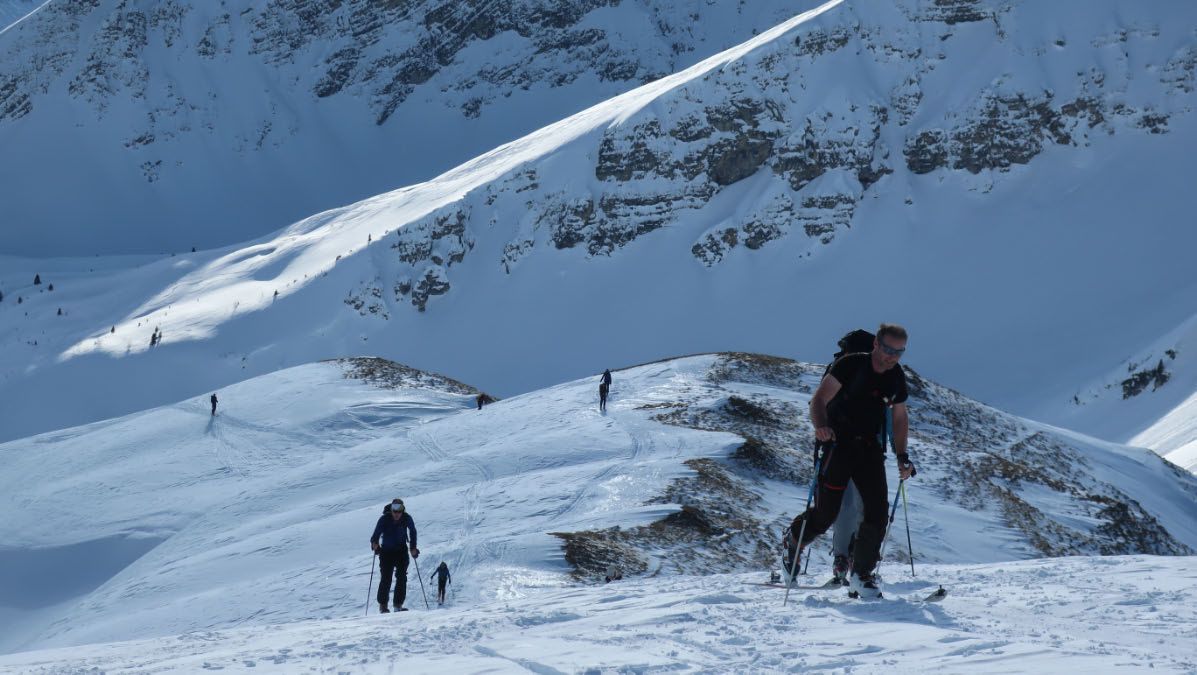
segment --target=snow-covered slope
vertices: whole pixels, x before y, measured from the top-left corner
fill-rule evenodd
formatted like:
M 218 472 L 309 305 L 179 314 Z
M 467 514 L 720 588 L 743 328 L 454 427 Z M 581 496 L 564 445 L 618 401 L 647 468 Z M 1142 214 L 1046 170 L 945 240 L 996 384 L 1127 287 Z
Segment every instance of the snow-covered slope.
M 21 672 L 133 671 L 143 673 L 245 672 L 459 673 L 718 672 L 753 673 L 793 672 L 976 673 L 1191 673 L 1197 666 L 1191 643 L 1197 616 L 1193 558 L 1130 557 L 1070 558 L 969 566 L 926 566 L 897 585 L 902 597 L 921 596 L 941 582 L 952 590 L 940 604 L 928 605 L 904 599 L 865 605 L 823 592 L 797 591 L 783 609 L 780 591 L 753 585 L 761 575 L 721 575 L 627 580 L 611 586 L 537 588 L 527 596 L 466 605 L 454 604 L 442 611 L 299 622 L 280 626 L 249 626 L 114 644 L 92 645 L 0 656 L 0 668 Z
M 1056 416 L 1070 427 L 1089 429 L 1094 433 L 1127 440 L 1132 444 L 1150 448 L 1190 471 L 1197 471 L 1197 315 L 1122 363 L 1117 370 L 1078 392 L 1069 402 L 1058 406 Z
M 0 33 L 7 30 L 24 18 L 40 6 L 45 4 L 46 0 L 0 0 Z
M 403 496 L 420 530 L 422 572 L 444 559 L 453 570 L 455 607 L 484 607 L 483 625 L 504 605 L 531 608 L 545 597 L 592 598 L 573 581 L 592 582 L 613 562 L 633 578 L 658 578 L 674 594 L 676 575 L 755 571 L 760 579 L 774 563 L 777 531 L 800 508 L 810 476 L 810 432 L 802 411 L 822 369 L 771 357 L 730 354 L 698 356 L 618 370 L 607 415 L 596 410 L 596 378 L 570 382 L 474 409 L 472 388 L 375 359 L 311 364 L 252 379 L 220 391 L 219 414 L 210 417 L 206 396 L 122 418 L 0 445 L 0 504 L 7 515 L 0 524 L 0 622 L 0 647 L 8 651 L 189 633 L 192 637 L 247 625 L 345 618 L 363 611 L 371 563 L 367 540 L 383 503 Z M 1147 451 L 1115 446 L 1014 418 L 959 396 L 911 373 L 912 451 L 921 469 L 908 491 L 916 563 L 1000 563 L 1048 554 L 1191 554 L 1197 547 L 1197 480 Z M 904 536 L 889 541 L 885 573 L 901 592 L 925 588 L 899 571 L 910 556 Z M 967 569 L 942 567 L 942 578 L 962 582 L 975 599 L 989 597 Z M 801 603 L 795 611 L 852 612 L 817 599 Z M 1171 571 L 1172 562 L 1109 562 Z M 811 570 L 826 570 L 826 549 L 819 546 Z M 423 608 L 419 589 L 412 583 L 408 606 Z M 1020 568 L 981 568 L 984 576 Z M 555 616 L 556 609 L 542 606 L 537 616 Z M 1122 596 L 1136 602 L 1146 587 Z M 719 578 L 700 586 L 738 582 Z
M 910 361 L 934 379 L 1007 409 L 1061 423 L 1056 404 L 1191 316 L 1197 281 L 1190 271 L 1194 122 L 1194 4 L 922 2 L 879 4 L 830 3 L 699 65 L 626 94 L 475 159 L 430 181 L 308 218 L 281 232 L 238 247 L 160 258 L 4 259 L 0 267 L 0 392 L 15 402 L 0 409 L 0 440 L 102 419 L 192 396 L 242 378 L 332 356 L 374 353 L 469 381 L 502 395 L 535 389 L 605 367 L 679 353 L 739 349 L 822 361 L 845 330 L 897 319 L 912 330 Z M 1120 440 L 1139 430 L 1147 416 L 1128 416 Z M 148 349 L 155 326 L 164 332 L 163 346 Z M 56 290 L 30 284 L 39 272 Z
M 0 253 L 37 256 L 175 252 L 228 245 L 268 233 L 308 215 L 429 178 L 494 147 L 631 88 L 683 68 L 793 16 L 813 0 L 699 3 L 677 0 L 528 0 L 442 1 L 205 0 L 51 0 L 36 15 L 0 35 L 0 223 Z M 31 6 L 26 0 L 3 0 L 0 23 Z

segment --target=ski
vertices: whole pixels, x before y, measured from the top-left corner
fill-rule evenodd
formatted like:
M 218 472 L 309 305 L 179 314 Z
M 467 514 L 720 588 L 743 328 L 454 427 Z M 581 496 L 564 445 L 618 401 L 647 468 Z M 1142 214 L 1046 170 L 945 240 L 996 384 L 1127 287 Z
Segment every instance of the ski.
M 937 590 L 924 598 L 924 601 L 929 602 L 937 602 L 946 597 L 947 591 L 941 584 Z
M 915 596 L 894 598 L 908 601 L 909 602 L 938 602 L 944 599 L 947 595 L 947 591 L 941 584 L 936 590 L 925 596 Z M 847 595 L 852 599 L 862 599 L 859 593 L 855 591 L 849 591 Z M 869 600 L 886 599 L 883 593 L 879 593 L 877 596 L 863 599 Z
M 904 600 L 908 602 L 940 602 L 947 596 L 948 590 L 940 584 L 937 589 L 927 595 L 907 596 L 896 596 L 888 597 L 881 593 L 874 597 L 862 598 L 857 591 L 848 590 L 847 597 L 854 600 L 863 600 L 867 601 L 892 599 L 893 600 Z M 845 588 L 833 579 L 821 585 L 793 585 L 790 590 L 803 591 L 831 590 Z M 786 587 L 784 583 L 758 582 L 743 582 L 748 585 L 774 588 L 784 590 Z
M 844 587 L 839 581 L 834 578 L 820 585 L 796 585 L 790 586 L 791 590 L 830 590 Z M 745 582 L 745 584 L 777 588 L 785 590 L 786 586 L 785 583 L 763 582 Z

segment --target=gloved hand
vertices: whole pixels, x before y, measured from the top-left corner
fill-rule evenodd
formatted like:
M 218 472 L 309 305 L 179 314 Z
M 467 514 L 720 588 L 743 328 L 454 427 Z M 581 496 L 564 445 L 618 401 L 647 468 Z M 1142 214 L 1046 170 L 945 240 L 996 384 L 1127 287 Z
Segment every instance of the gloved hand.
M 371 544 L 372 552 L 373 550 L 377 554 L 380 549 L 380 547 L 378 543 L 372 541 Z
M 914 464 L 910 459 L 908 453 L 899 453 L 897 457 L 900 478 L 905 479 L 913 477 L 917 474 L 917 470 Z
M 411 554 L 413 558 L 418 558 L 419 556 L 419 550 L 416 546 L 411 546 L 410 549 Z

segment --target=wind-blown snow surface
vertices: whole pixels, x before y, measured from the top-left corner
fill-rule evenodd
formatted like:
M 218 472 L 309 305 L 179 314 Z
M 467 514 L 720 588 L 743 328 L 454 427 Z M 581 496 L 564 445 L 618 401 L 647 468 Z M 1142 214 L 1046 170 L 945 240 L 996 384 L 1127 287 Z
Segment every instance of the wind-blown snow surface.
M 312 364 L 253 379 L 221 391 L 218 416 L 209 416 L 206 396 L 123 418 L 0 445 L 0 507 L 0 595 L 0 651 L 66 648 L 0 657 L 0 667 L 19 670 L 81 666 L 185 671 L 205 667 L 364 670 L 392 668 L 514 671 L 518 666 L 546 672 L 685 664 L 722 670 L 897 664 L 915 670 L 936 665 L 1051 670 L 1063 663 L 1191 669 L 1194 657 L 1184 636 L 1194 626 L 1192 558 L 1117 557 L 1022 560 L 1037 554 L 1006 508 L 969 489 L 960 467 L 977 451 L 945 445 L 955 431 L 1041 436 L 1047 443 L 1022 442 L 1023 451 L 988 447 L 985 457 L 1013 457 L 1034 475 L 1008 470 L 991 479 L 1045 513 L 1043 536 L 1069 529 L 1061 545 L 1136 537 L 1133 525 L 1110 538 L 1071 486 L 1128 494 L 1180 547 L 1197 548 L 1196 481 L 1147 451 L 1117 447 L 980 409 L 973 420 L 953 420 L 957 396 L 922 381 L 912 402 L 912 447 L 921 475 L 909 485 L 910 523 L 920 576 L 906 576 L 904 537 L 890 540 L 884 571 L 894 600 L 872 606 L 850 603 L 839 593 L 799 591 L 784 611 L 779 590 L 744 584 L 765 578 L 773 554 L 732 574 L 708 574 L 720 561 L 685 557 L 666 529 L 639 552 L 649 563 L 643 574 L 611 586 L 578 585 L 554 532 L 631 531 L 676 513 L 680 505 L 659 499 L 675 481 L 693 479 L 695 459 L 734 468 L 742 437 L 664 423 L 658 415 L 681 409 L 710 416 L 734 404 L 772 429 L 807 426 L 800 417 L 780 424 L 759 411 L 803 408 L 821 369 L 795 363 L 779 371 L 751 368 L 758 360 L 707 355 L 617 370 L 608 414 L 597 411 L 595 377 L 473 408 L 473 390 L 451 381 L 370 361 Z M 403 496 L 418 526 L 423 574 L 445 559 L 454 573 L 451 599 L 444 613 L 427 613 L 412 568 L 407 615 L 356 619 L 373 600 L 367 539 L 384 502 Z M 694 548 L 753 555 L 801 505 L 806 486 L 767 477 L 785 466 L 774 464 L 752 477 L 727 479 L 758 495 L 716 507 L 760 530 L 712 532 Z M 953 591 L 943 604 L 925 607 L 907 599 L 930 591 L 938 581 Z M 1053 443 L 1061 448 L 1044 473 L 1034 464 Z M 810 570 L 820 576 L 828 566 L 821 547 Z M 401 635 L 380 629 L 386 621 L 409 623 Z M 794 448 L 795 462 L 807 467 L 805 451 Z
M 501 395 L 529 391 L 603 368 L 676 354 L 735 349 L 824 361 L 844 331 L 890 319 L 912 329 L 910 360 L 935 380 L 1012 411 L 1061 423 L 1060 403 L 1191 316 L 1197 281 L 1191 271 L 1195 119 L 1192 3 L 961 3 L 943 17 L 938 4 L 827 4 L 710 60 L 589 109 L 428 181 L 306 219 L 279 233 L 238 247 L 165 258 L 0 259 L 0 396 L 0 440 L 131 413 L 284 367 L 338 355 L 373 353 L 455 377 Z M 1104 437 L 1126 440 L 1146 423 L 1114 413 Z M 56 284 L 54 292 L 30 284 L 36 272 Z M 163 346 L 148 348 L 155 326 L 165 332 Z
M 1197 666 L 1191 643 L 1197 618 L 1193 558 L 1128 557 L 1070 558 L 975 566 L 924 565 L 915 579 L 901 572 L 895 599 L 866 604 L 824 591 L 795 591 L 783 609 L 780 590 L 750 585 L 762 576 L 741 574 L 625 580 L 609 586 L 533 588 L 523 597 L 469 604 L 455 601 L 441 611 L 410 613 L 205 631 L 161 638 L 0 656 L 0 668 L 24 672 L 65 672 L 94 667 L 106 672 L 301 672 L 406 673 L 769 672 L 1002 673 L 1119 672 L 1192 673 Z M 953 590 L 941 604 L 912 601 L 935 588 L 938 581 Z

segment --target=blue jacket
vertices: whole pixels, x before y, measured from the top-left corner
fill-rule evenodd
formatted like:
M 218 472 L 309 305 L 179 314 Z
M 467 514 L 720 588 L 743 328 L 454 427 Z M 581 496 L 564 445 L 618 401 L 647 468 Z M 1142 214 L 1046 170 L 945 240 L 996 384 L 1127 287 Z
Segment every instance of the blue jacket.
M 389 513 L 380 516 L 370 540 L 372 544 L 378 542 L 381 535 L 381 549 L 387 551 L 396 551 L 404 549 L 408 541 L 408 532 L 410 532 L 410 546 L 417 547 L 417 532 L 413 520 L 409 514 L 404 512 L 397 523 Z

